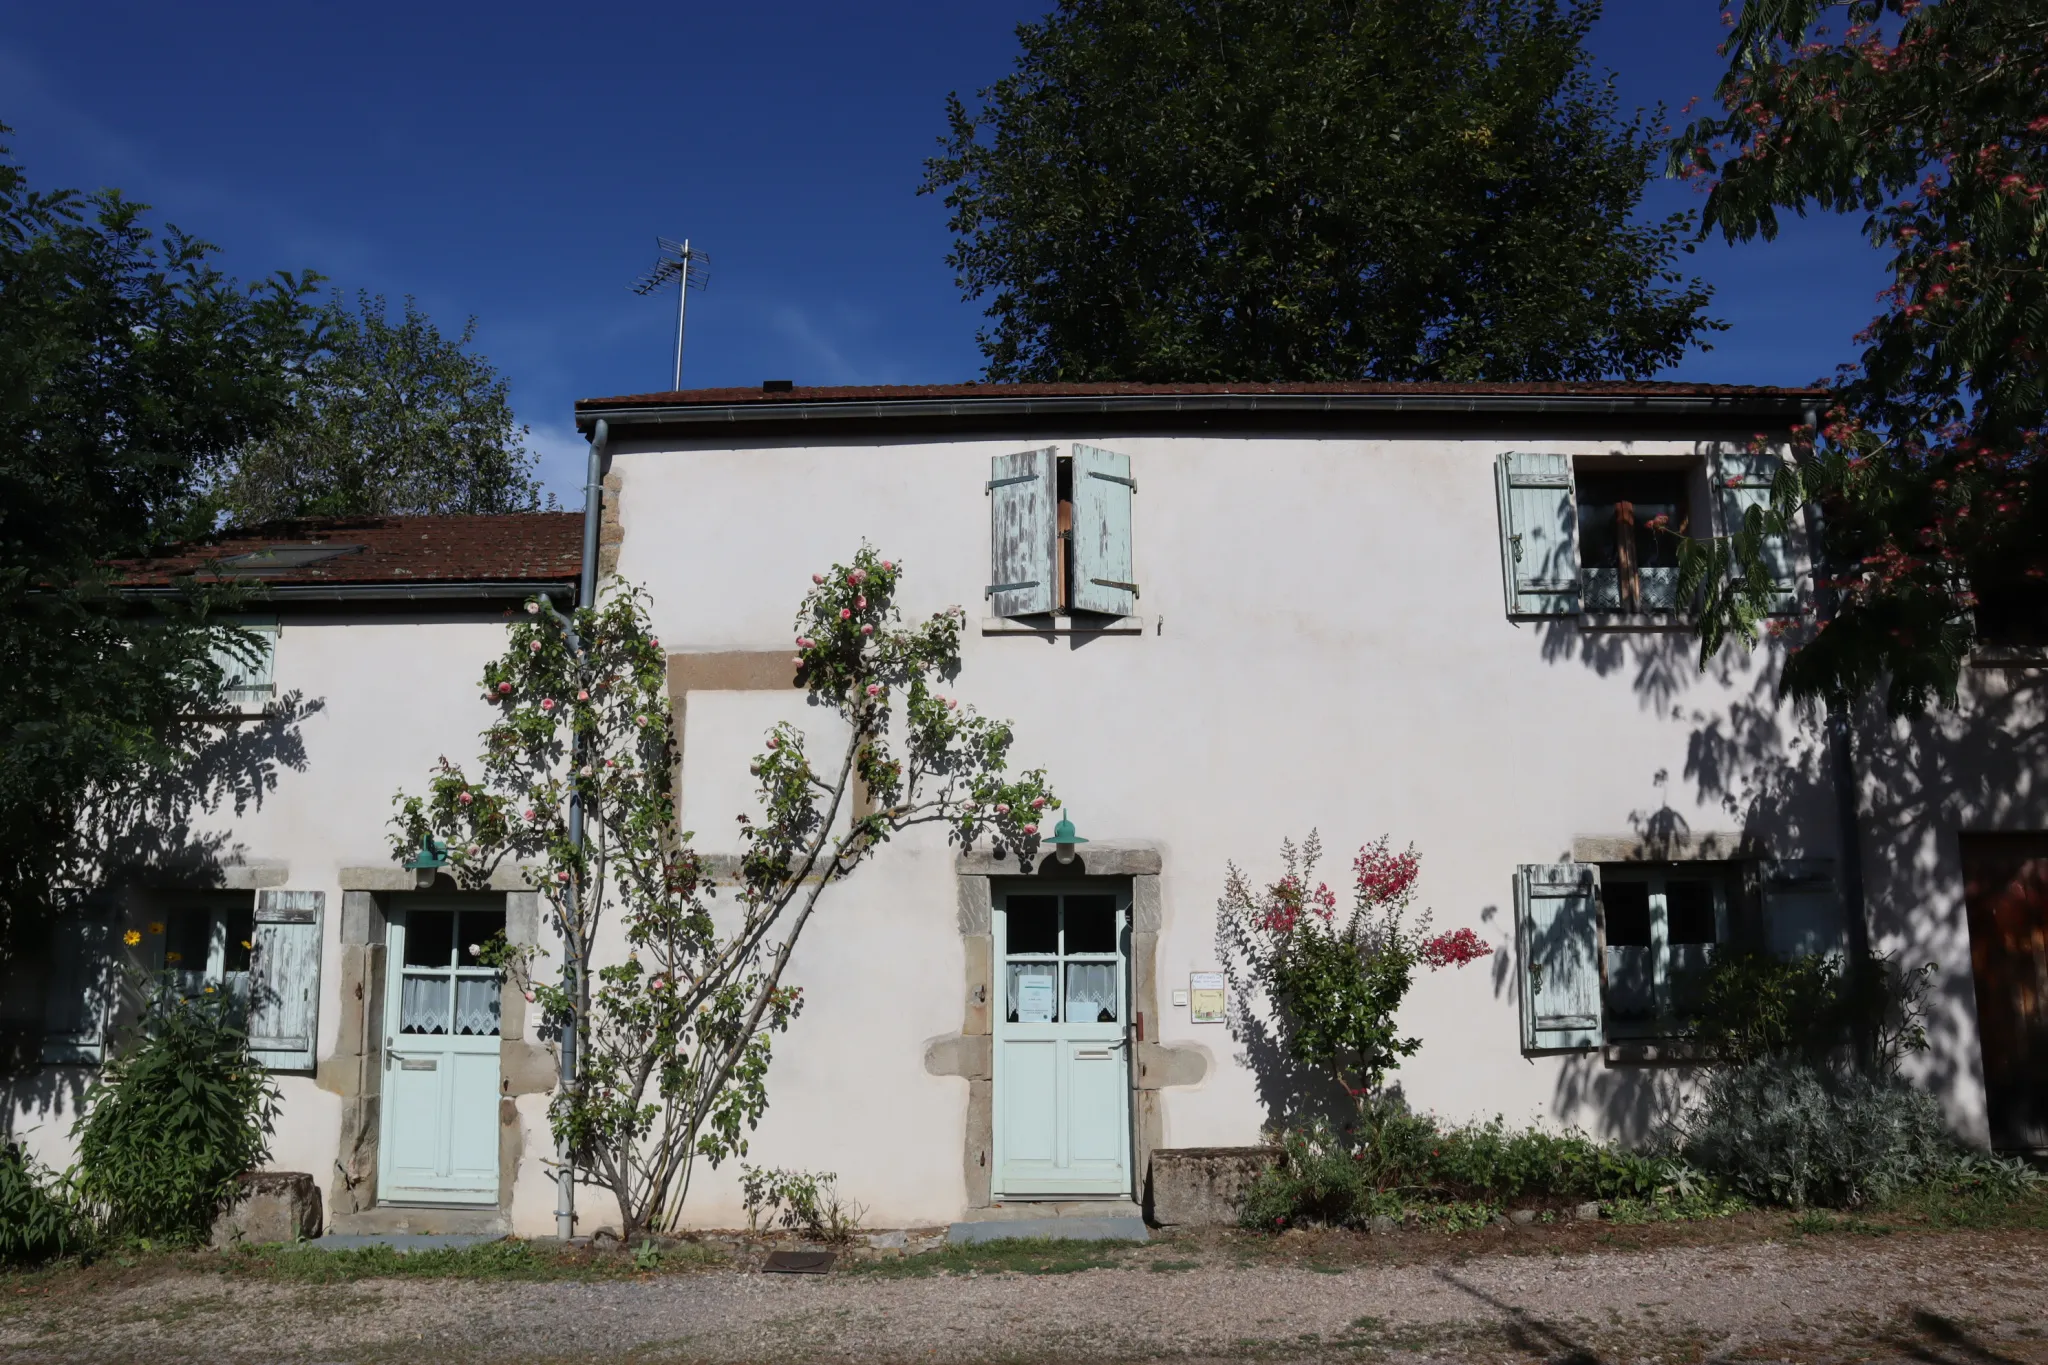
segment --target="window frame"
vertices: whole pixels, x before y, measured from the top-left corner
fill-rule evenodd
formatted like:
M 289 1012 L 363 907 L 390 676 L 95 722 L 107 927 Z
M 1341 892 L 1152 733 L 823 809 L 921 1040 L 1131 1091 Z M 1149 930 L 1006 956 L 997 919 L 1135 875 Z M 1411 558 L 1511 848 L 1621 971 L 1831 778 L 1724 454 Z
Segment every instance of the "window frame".
M 166 932 L 154 937 L 153 966 L 167 980 L 173 980 L 181 996 L 192 998 L 212 990 L 231 995 L 247 1008 L 253 964 L 251 955 L 256 934 L 256 897 L 253 893 L 201 893 L 174 897 L 158 910 Z M 198 968 L 170 961 L 171 945 L 178 918 L 190 915 L 207 916 L 207 959 Z M 241 966 L 239 971 L 228 966 L 234 954 L 228 940 L 232 927 L 226 921 L 231 915 L 247 919 L 247 937 L 241 940 Z
M 1673 881 L 1706 881 L 1713 889 L 1715 938 L 1706 948 L 1700 970 L 1710 969 L 1717 956 L 1734 945 L 1740 924 L 1740 901 L 1745 892 L 1746 866 L 1740 861 L 1702 860 L 1653 863 L 1598 863 L 1598 915 L 1602 1029 L 1608 1044 L 1676 1039 L 1685 1036 L 1689 1015 L 1680 1008 L 1675 987 L 1667 884 Z M 1648 1015 L 1617 1013 L 1614 951 L 1641 945 L 1615 945 L 1610 936 L 1610 890 L 1616 885 L 1647 885 L 1650 942 L 1647 947 L 1652 1008 Z
M 1602 463 L 1591 457 L 1574 457 L 1572 464 L 1574 527 L 1579 560 L 1581 615 L 1617 614 L 1636 617 L 1677 618 L 1688 615 L 1675 601 L 1669 606 L 1644 604 L 1642 586 L 1643 554 L 1639 539 L 1644 529 L 1635 518 L 1636 500 L 1620 498 L 1589 504 L 1583 494 L 1588 479 L 1619 479 L 1629 476 L 1668 476 L 1676 484 L 1678 519 L 1671 533 L 1690 540 L 1696 516 L 1697 486 L 1703 483 L 1704 460 L 1688 456 L 1685 463 Z M 1592 564 L 1588 549 L 1588 531 L 1583 509 L 1589 505 L 1612 507 L 1614 520 L 1615 564 L 1612 570 Z M 1593 605 L 1592 575 L 1610 571 L 1616 573 L 1616 605 Z

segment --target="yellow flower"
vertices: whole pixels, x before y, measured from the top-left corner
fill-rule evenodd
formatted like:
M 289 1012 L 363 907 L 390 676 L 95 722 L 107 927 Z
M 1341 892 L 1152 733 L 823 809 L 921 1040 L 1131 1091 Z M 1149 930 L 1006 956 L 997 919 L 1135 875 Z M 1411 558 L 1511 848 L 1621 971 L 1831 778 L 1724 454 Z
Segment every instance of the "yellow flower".
M 250 940 L 240 940 L 241 947 L 246 950 L 251 950 L 253 946 Z
M 151 921 L 147 927 L 149 933 L 153 935 L 162 935 L 165 931 L 165 925 L 161 922 L 157 922 Z
M 212 985 L 208 985 L 203 988 L 203 993 L 214 993 L 216 988 Z
M 123 938 L 125 944 L 131 947 L 135 946 L 141 942 L 141 933 L 132 929 L 125 932 Z
M 175 951 L 167 951 L 165 954 L 165 961 L 170 964 L 176 964 L 182 961 L 182 954 Z

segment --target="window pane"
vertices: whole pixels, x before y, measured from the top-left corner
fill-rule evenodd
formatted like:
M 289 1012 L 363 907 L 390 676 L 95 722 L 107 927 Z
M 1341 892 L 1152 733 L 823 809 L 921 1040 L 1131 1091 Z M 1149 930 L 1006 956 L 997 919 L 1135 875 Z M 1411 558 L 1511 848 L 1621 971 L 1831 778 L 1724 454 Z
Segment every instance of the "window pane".
M 1606 1002 L 1609 1015 L 1616 1020 L 1640 1020 L 1652 1018 L 1656 1012 L 1653 952 L 1648 946 L 1610 946 L 1607 951 Z
M 254 937 L 253 909 L 226 911 L 220 917 L 224 927 L 225 943 L 224 970 L 226 974 L 246 973 L 250 966 L 251 947 Z
M 460 955 L 458 960 L 460 966 L 478 966 L 482 964 L 471 948 L 481 947 L 494 935 L 503 933 L 507 919 L 503 910 L 467 910 L 461 912 L 457 945 Z
M 213 917 L 208 908 L 178 908 L 171 912 L 166 925 L 164 963 L 167 968 L 184 973 L 199 973 L 202 977 L 208 965 Z
M 1605 913 L 1607 942 L 1610 947 L 1649 947 L 1651 943 L 1649 885 L 1643 882 L 1607 881 L 1602 886 L 1601 895 Z
M 1614 569 L 1620 566 L 1616 522 L 1616 504 L 1622 491 L 1614 476 L 1582 475 L 1577 479 L 1580 553 L 1581 567 L 1587 569 Z
M 1006 898 L 1007 926 L 1007 952 L 1011 954 L 1058 953 L 1058 897 L 1046 895 L 1013 895 Z
M 407 973 L 404 978 L 402 987 L 400 1032 L 410 1034 L 447 1034 L 450 1029 L 450 1008 L 453 983 L 447 975 L 417 975 Z
M 1007 964 L 1006 999 L 1006 1019 L 1012 1023 L 1056 1023 L 1058 964 L 1047 962 L 1012 962 Z
M 494 1036 L 498 1034 L 501 996 L 500 987 L 496 977 L 461 977 L 456 982 L 455 1031 L 458 1035 L 476 1036 Z
M 1115 1023 L 1119 1012 L 1116 987 L 1116 963 L 1066 963 L 1066 1020 L 1071 1023 Z
M 1709 881 L 1672 879 L 1666 882 L 1667 933 L 1668 941 L 1671 945 L 1710 944 L 1717 941 L 1713 883 Z
M 1677 471 L 1654 471 L 1631 475 L 1628 481 L 1634 521 L 1636 558 L 1639 566 L 1673 568 L 1677 566 L 1680 541 L 1687 525 L 1684 475 Z
M 454 941 L 455 916 L 452 912 L 434 911 L 415 911 L 407 915 L 405 927 L 405 966 L 446 967 L 451 966 Z
M 1065 898 L 1065 952 L 1070 953 L 1111 953 L 1117 951 L 1116 898 L 1110 895 L 1070 895 Z

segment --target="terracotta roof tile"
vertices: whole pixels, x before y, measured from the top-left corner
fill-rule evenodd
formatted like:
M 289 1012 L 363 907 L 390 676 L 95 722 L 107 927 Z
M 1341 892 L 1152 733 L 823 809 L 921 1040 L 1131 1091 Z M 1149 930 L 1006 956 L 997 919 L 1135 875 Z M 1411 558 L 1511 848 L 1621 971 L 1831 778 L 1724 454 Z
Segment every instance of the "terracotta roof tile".
M 125 586 L 164 585 L 183 575 L 236 574 L 236 566 L 217 563 L 235 556 L 282 550 L 284 559 L 308 558 L 324 549 L 344 552 L 256 572 L 246 565 L 239 570 L 270 584 L 330 584 L 523 582 L 550 583 L 574 581 L 580 574 L 582 515 L 579 511 L 487 516 L 438 515 L 308 519 L 276 522 L 237 530 L 145 560 L 119 562 Z

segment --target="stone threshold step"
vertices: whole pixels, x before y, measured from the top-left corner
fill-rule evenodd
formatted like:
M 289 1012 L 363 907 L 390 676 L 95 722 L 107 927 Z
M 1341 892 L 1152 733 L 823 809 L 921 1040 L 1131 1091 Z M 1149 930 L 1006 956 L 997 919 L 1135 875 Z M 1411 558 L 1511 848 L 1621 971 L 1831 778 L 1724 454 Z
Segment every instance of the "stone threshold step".
M 1033 1239 L 1116 1242 L 1145 1242 L 1149 1240 L 1149 1231 L 1141 1216 L 1113 1216 L 1095 1217 L 1063 1216 L 1044 1218 L 1016 1218 L 953 1223 L 949 1228 L 947 1240 L 952 1245 L 968 1245 L 1015 1239 Z

